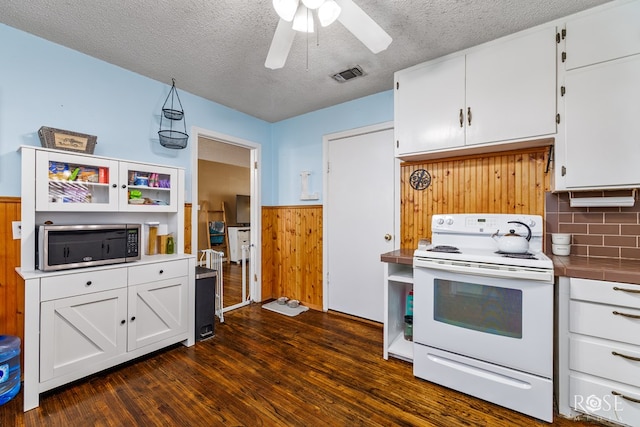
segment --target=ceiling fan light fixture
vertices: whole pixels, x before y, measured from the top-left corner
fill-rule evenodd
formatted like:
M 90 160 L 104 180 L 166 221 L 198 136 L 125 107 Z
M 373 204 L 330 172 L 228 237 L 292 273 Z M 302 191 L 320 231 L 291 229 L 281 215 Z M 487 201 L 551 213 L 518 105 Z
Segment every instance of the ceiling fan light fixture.
M 340 14 L 341 10 L 340 6 L 333 0 L 327 0 L 319 7 L 318 12 L 318 19 L 322 27 L 326 27 L 331 24 L 337 19 Z
M 299 0 L 273 0 L 273 6 L 280 18 L 290 23 L 293 20 L 297 10 L 298 10 Z
M 326 1 L 324 0 L 302 0 L 302 2 L 307 8 L 312 10 L 317 9 Z
M 296 31 L 308 33 L 314 33 L 314 21 L 313 16 L 309 9 L 302 4 L 299 6 L 294 18 L 292 28 Z

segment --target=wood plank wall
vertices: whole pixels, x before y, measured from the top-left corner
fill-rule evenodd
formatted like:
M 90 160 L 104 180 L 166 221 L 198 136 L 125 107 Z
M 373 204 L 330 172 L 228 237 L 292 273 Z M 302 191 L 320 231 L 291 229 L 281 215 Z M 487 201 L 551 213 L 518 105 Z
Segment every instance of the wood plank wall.
M 454 213 L 518 213 L 544 215 L 545 192 L 550 191 L 552 168 L 546 171 L 549 152 L 549 147 L 541 147 L 533 149 L 441 159 L 429 161 L 405 163 L 401 164 L 401 248 L 416 249 L 419 238 L 431 238 L 431 218 L 433 214 Z M 408 184 L 411 173 L 418 169 L 425 169 L 431 174 L 431 185 L 424 191 L 415 190 Z
M 323 222 L 321 205 L 287 206 L 262 207 L 262 300 L 284 296 L 299 300 L 305 305 L 318 310 L 322 310 L 323 295 L 322 285 L 322 268 L 323 248 L 322 244 Z
M 24 282 L 14 269 L 20 265 L 20 239 L 14 241 L 12 231 L 12 221 L 20 221 L 21 215 L 21 202 L 19 197 L 0 197 L 0 334 L 16 335 L 24 342 Z

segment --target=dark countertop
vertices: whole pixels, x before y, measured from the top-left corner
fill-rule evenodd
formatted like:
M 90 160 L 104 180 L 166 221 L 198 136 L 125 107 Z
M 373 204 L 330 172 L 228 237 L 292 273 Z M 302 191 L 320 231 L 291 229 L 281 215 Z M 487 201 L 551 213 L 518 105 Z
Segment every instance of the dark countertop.
M 547 254 L 553 262 L 554 266 L 554 272 L 556 276 L 561 276 L 635 284 L 640 284 L 640 260 L 632 260 L 605 258 L 601 258 L 574 256 L 558 256 Z M 410 265 L 413 263 L 413 249 L 399 249 L 381 255 L 381 261 L 391 263 Z

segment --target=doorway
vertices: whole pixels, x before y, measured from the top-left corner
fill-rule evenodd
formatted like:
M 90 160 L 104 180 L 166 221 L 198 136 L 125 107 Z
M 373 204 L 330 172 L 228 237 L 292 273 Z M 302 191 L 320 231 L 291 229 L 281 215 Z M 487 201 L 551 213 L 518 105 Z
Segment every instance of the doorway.
M 198 252 L 209 247 L 209 228 L 204 221 L 208 214 L 204 210 L 208 210 L 212 221 L 224 221 L 225 245 L 219 249 L 225 253 L 222 271 L 224 288 L 223 311 L 228 311 L 248 304 L 253 301 L 261 301 L 261 248 L 260 233 L 261 227 L 260 202 L 260 145 L 255 143 L 215 132 L 192 127 L 192 137 L 195 141 L 192 153 L 192 205 L 192 238 L 193 246 Z M 237 249 L 232 262 L 230 242 L 228 239 L 230 227 L 237 231 L 239 224 L 249 237 L 241 242 L 234 240 Z M 238 211 L 236 205 L 236 196 L 240 196 L 242 201 L 250 200 L 249 211 L 249 221 L 245 218 L 241 218 L 242 223 L 238 224 Z M 213 191 L 203 191 L 202 185 L 208 188 Z M 217 179 L 214 170 L 222 174 Z M 216 184 L 220 191 L 216 192 Z M 214 245 L 212 250 L 218 250 Z

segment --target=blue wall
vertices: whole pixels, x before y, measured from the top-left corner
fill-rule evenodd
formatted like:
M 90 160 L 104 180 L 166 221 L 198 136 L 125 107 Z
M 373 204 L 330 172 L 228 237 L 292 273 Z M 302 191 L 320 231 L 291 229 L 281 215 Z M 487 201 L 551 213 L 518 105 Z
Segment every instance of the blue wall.
M 36 131 L 42 126 L 66 129 L 99 136 L 94 155 L 185 167 L 187 178 L 187 202 L 191 194 L 191 138 L 185 150 L 165 149 L 158 142 L 160 111 L 170 89 L 171 76 L 164 82 L 159 82 L 4 25 L 0 24 L 0 126 L 0 196 L 20 196 L 20 156 L 17 150 L 20 145 L 41 146 Z M 176 83 L 185 113 L 187 132 L 195 126 L 261 144 L 263 157 L 262 193 L 263 205 L 300 204 L 300 171 L 312 170 L 310 191 L 322 193 L 322 135 L 392 120 L 393 116 L 393 94 L 391 90 L 272 124 L 180 90 L 180 81 Z

